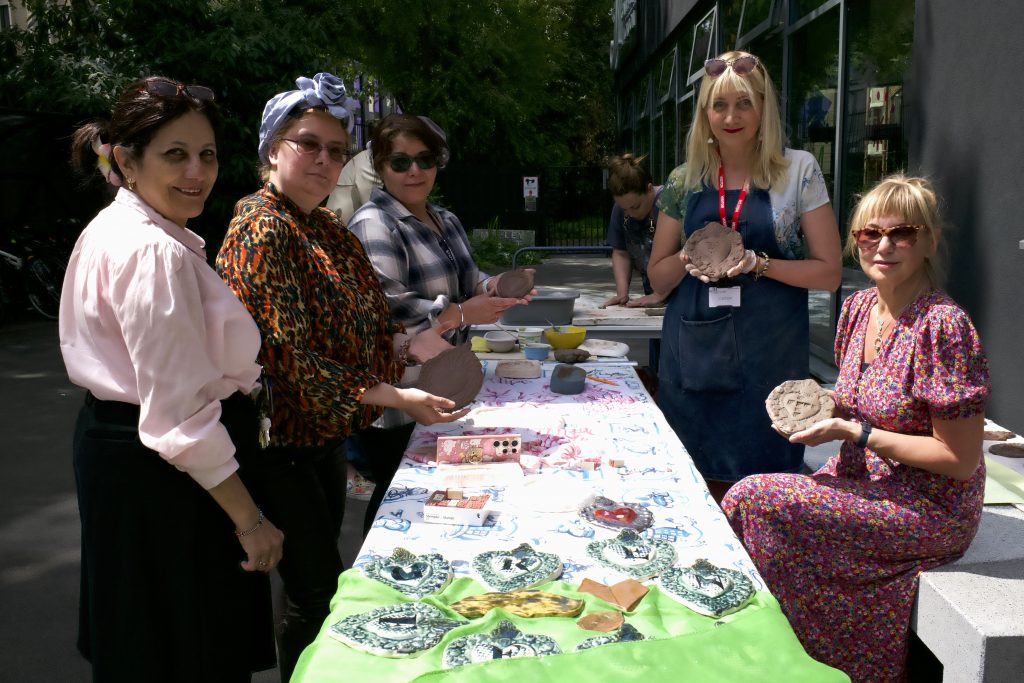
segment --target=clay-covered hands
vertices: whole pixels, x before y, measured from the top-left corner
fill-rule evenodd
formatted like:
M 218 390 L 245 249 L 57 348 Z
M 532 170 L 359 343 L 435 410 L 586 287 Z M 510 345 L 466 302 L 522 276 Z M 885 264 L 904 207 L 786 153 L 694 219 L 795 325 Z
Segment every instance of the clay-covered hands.
M 438 323 L 410 337 L 408 353 L 410 359 L 418 363 L 423 363 L 445 351 L 451 349 L 452 345 L 441 336 L 455 326 L 447 323 Z M 396 343 L 400 344 L 402 340 L 398 339 Z
M 424 425 L 429 425 L 442 422 L 451 422 L 464 416 L 469 412 L 469 408 L 465 408 L 459 411 L 449 412 L 454 408 L 455 404 L 452 400 L 431 394 L 415 388 L 397 389 L 400 399 L 399 409 L 412 416 L 417 423 Z
M 859 438 L 861 431 L 861 424 L 839 417 L 833 417 L 818 422 L 807 429 L 793 434 L 787 439 L 792 443 L 802 444 L 808 446 L 815 446 L 838 440 L 850 440 L 855 441 Z
M 695 277 L 699 279 L 706 284 L 710 283 L 717 280 L 717 278 L 712 278 L 705 274 L 692 263 L 689 257 L 684 251 L 679 251 L 678 256 L 679 260 L 683 263 L 685 269 L 688 275 Z
M 627 305 L 629 301 L 629 297 L 627 293 L 623 295 L 616 295 L 608 299 L 603 303 L 598 307 L 603 309 L 609 306 Z
M 264 517 L 262 521 L 255 530 L 237 539 L 246 553 L 246 559 L 240 563 L 242 569 L 251 572 L 257 571 L 268 572 L 278 564 L 283 554 L 283 546 L 284 534 L 268 519 Z
M 743 258 L 739 264 L 726 271 L 726 277 L 731 278 L 753 271 L 757 264 L 758 258 L 754 251 L 750 249 L 746 249 Z
M 626 304 L 627 307 L 650 307 L 657 306 L 663 303 L 666 297 L 656 292 L 630 300 Z
M 528 303 L 537 292 L 531 290 L 531 293 L 522 298 L 506 298 L 494 296 L 487 293 L 478 294 L 461 303 L 462 309 L 462 318 L 465 325 L 476 324 L 490 324 L 496 322 L 507 309 L 516 305 Z

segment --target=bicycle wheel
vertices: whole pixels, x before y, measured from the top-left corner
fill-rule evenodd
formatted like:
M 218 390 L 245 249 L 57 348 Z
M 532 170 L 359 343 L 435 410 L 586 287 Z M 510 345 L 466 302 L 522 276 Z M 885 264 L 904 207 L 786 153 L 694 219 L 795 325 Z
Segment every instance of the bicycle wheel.
M 25 266 L 25 279 L 26 294 L 30 304 L 42 316 L 49 319 L 57 319 L 59 314 L 60 297 L 66 265 L 56 257 L 48 256 L 30 257 Z

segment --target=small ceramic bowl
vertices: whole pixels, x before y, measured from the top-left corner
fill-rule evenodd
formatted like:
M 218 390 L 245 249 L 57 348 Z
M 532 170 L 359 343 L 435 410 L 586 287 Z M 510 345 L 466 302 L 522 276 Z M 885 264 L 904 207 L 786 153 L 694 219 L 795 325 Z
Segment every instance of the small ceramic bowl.
M 498 330 L 485 333 L 484 338 L 489 348 L 493 352 L 509 352 L 514 348 L 516 341 L 516 337 L 512 334 L 505 331 Z
M 536 342 L 525 343 L 523 350 L 526 359 L 543 361 L 548 359 L 552 347 L 549 344 Z
M 578 347 L 584 341 L 586 334 L 586 329 L 581 327 L 571 326 L 559 326 L 547 329 L 544 333 L 547 340 L 555 349 L 570 349 Z
M 517 331 L 519 340 L 521 344 L 530 343 L 539 343 L 543 341 L 543 337 L 544 327 L 519 327 Z

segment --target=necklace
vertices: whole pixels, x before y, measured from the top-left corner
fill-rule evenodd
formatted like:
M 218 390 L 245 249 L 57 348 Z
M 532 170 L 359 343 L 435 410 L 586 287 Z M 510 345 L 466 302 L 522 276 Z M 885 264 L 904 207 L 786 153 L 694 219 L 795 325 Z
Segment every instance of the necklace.
M 884 333 L 890 323 L 893 322 L 893 318 L 883 323 L 881 315 L 877 304 L 875 305 L 876 325 L 876 336 L 873 345 L 875 356 L 879 356 L 882 346 Z

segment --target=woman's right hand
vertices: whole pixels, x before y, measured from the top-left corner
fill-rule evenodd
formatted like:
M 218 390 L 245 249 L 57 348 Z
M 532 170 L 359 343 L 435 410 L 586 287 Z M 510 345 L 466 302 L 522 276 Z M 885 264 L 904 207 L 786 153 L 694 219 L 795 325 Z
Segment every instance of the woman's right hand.
M 418 424 L 429 425 L 442 422 L 451 422 L 460 418 L 468 413 L 470 409 L 466 408 L 459 411 L 451 412 L 455 405 L 450 399 L 434 395 L 415 388 L 402 388 L 397 390 L 401 400 L 400 409 L 415 419 Z
M 238 539 L 247 555 L 247 559 L 241 563 L 242 569 L 249 572 L 258 571 L 268 573 L 279 563 L 283 555 L 283 547 L 284 535 L 269 519 L 265 518 L 256 530 Z
M 463 314 L 463 321 L 466 325 L 477 324 L 488 324 L 495 323 L 508 308 L 516 305 L 529 303 L 527 298 L 507 298 L 492 296 L 485 293 L 476 295 L 461 303 Z

